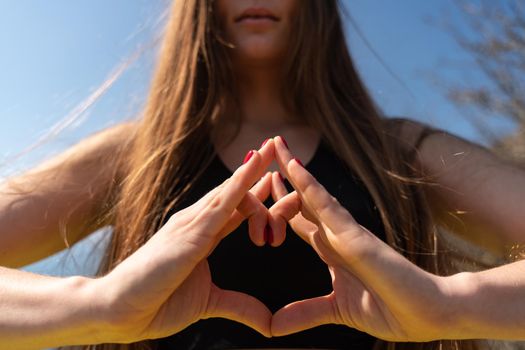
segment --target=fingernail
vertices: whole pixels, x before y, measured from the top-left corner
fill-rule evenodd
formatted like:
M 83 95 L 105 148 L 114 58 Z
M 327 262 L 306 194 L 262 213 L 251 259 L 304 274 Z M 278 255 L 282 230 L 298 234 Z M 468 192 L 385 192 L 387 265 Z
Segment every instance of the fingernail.
M 289 149 L 288 143 L 287 142 L 284 137 L 280 136 L 280 137 L 287 149 Z
M 261 148 L 265 146 L 266 144 L 270 139 L 268 138 L 265 140 L 264 140 L 260 147 Z
M 264 239 L 266 243 L 270 245 L 272 244 L 274 239 L 273 235 L 273 231 L 270 225 L 267 224 L 265 227 L 264 232 Z
M 246 164 L 251 158 L 254 154 L 255 152 L 252 150 L 248 152 L 245 157 L 243 161 L 243 164 Z
M 267 223 L 265 227 L 264 225 L 263 237 L 264 241 L 264 244 L 268 243 L 268 231 L 271 230 L 270 224 L 269 226 Z
M 284 178 L 280 172 L 278 172 L 278 175 L 282 183 L 283 181 L 283 184 L 285 180 L 284 179 Z
M 298 164 L 304 168 L 304 166 L 302 162 L 297 158 L 294 158 L 294 159 Z

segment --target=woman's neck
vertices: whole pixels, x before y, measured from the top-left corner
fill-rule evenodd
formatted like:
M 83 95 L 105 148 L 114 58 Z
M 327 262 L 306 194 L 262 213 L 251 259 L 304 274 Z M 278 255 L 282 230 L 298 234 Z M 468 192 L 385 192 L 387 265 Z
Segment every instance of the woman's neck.
M 294 151 L 294 154 L 307 163 L 315 153 L 320 136 L 319 132 L 307 126 L 306 119 L 296 116 L 287 109 L 282 97 L 282 75 L 264 71 L 252 71 L 249 76 L 243 75 L 237 79 L 237 86 L 239 94 L 237 102 L 240 108 L 241 118 L 241 125 L 236 124 L 235 119 L 227 119 L 227 113 L 215 127 L 214 146 L 223 162 L 231 170 L 235 169 L 242 161 L 247 151 L 259 148 L 261 143 L 267 138 L 279 135 L 285 137 Z M 275 164 L 270 167 L 270 170 L 279 170 Z
M 282 125 L 301 121 L 286 108 L 282 95 L 283 88 L 281 72 L 275 69 L 251 69 L 249 72 L 244 74 L 240 72 L 237 76 L 238 100 L 241 115 L 243 123 L 250 124 L 265 129 L 273 129 Z

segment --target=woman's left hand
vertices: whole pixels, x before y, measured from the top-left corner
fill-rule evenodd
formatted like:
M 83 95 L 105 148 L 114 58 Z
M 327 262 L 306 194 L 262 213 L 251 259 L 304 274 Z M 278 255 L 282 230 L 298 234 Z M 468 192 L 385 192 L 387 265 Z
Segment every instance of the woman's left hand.
M 281 169 L 296 190 L 289 195 L 275 173 L 273 180 L 273 195 L 277 202 L 270 210 L 271 224 L 274 230 L 281 231 L 288 221 L 296 233 L 316 250 L 319 256 L 327 265 L 332 277 L 333 292 L 328 295 L 296 302 L 286 306 L 273 315 L 271 335 L 280 336 L 325 324 L 342 324 L 368 333 L 382 339 L 392 341 L 427 341 L 449 337 L 456 339 L 462 335 L 451 333 L 454 323 L 448 312 L 456 306 L 445 299 L 448 291 L 445 279 L 426 272 L 411 263 L 356 222 L 347 210 L 342 207 L 335 198 L 331 196 L 299 162 L 295 161 L 280 139 L 275 138 L 276 157 Z

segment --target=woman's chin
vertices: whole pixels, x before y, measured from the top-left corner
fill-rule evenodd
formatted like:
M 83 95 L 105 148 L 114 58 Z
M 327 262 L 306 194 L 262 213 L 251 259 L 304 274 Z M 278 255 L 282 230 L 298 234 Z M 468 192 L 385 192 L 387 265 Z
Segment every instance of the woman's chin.
M 273 49 L 271 50 L 258 46 L 260 47 L 244 48 L 236 53 L 235 62 L 244 66 L 274 66 L 282 62 L 282 58 L 283 56 L 281 52 Z

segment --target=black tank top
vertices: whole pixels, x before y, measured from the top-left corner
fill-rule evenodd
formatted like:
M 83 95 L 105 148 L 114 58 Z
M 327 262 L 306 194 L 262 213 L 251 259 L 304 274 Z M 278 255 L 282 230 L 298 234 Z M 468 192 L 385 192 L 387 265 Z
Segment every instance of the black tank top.
M 221 288 L 245 292 L 259 299 L 273 312 L 294 301 L 329 294 L 332 290 L 331 280 L 327 267 L 310 247 L 289 228 L 285 242 L 277 248 L 255 246 L 249 238 L 246 221 L 238 229 L 223 240 L 208 259 L 213 282 Z M 200 320 L 174 336 L 154 341 L 158 349 L 197 350 L 214 350 L 244 348 L 306 348 L 329 349 L 371 349 L 376 339 L 369 335 L 342 325 L 326 325 L 287 336 L 268 339 L 246 326 L 229 320 L 221 319 Z M 384 230 L 379 215 L 369 194 L 362 183 L 329 148 L 325 143 L 321 142 L 313 157 L 306 167 L 326 188 L 354 217 L 359 223 L 384 240 Z M 231 172 L 216 155 L 207 169 L 177 207 L 182 208 L 189 206 L 231 176 Z M 268 207 L 272 204 L 271 200 L 265 203 Z

